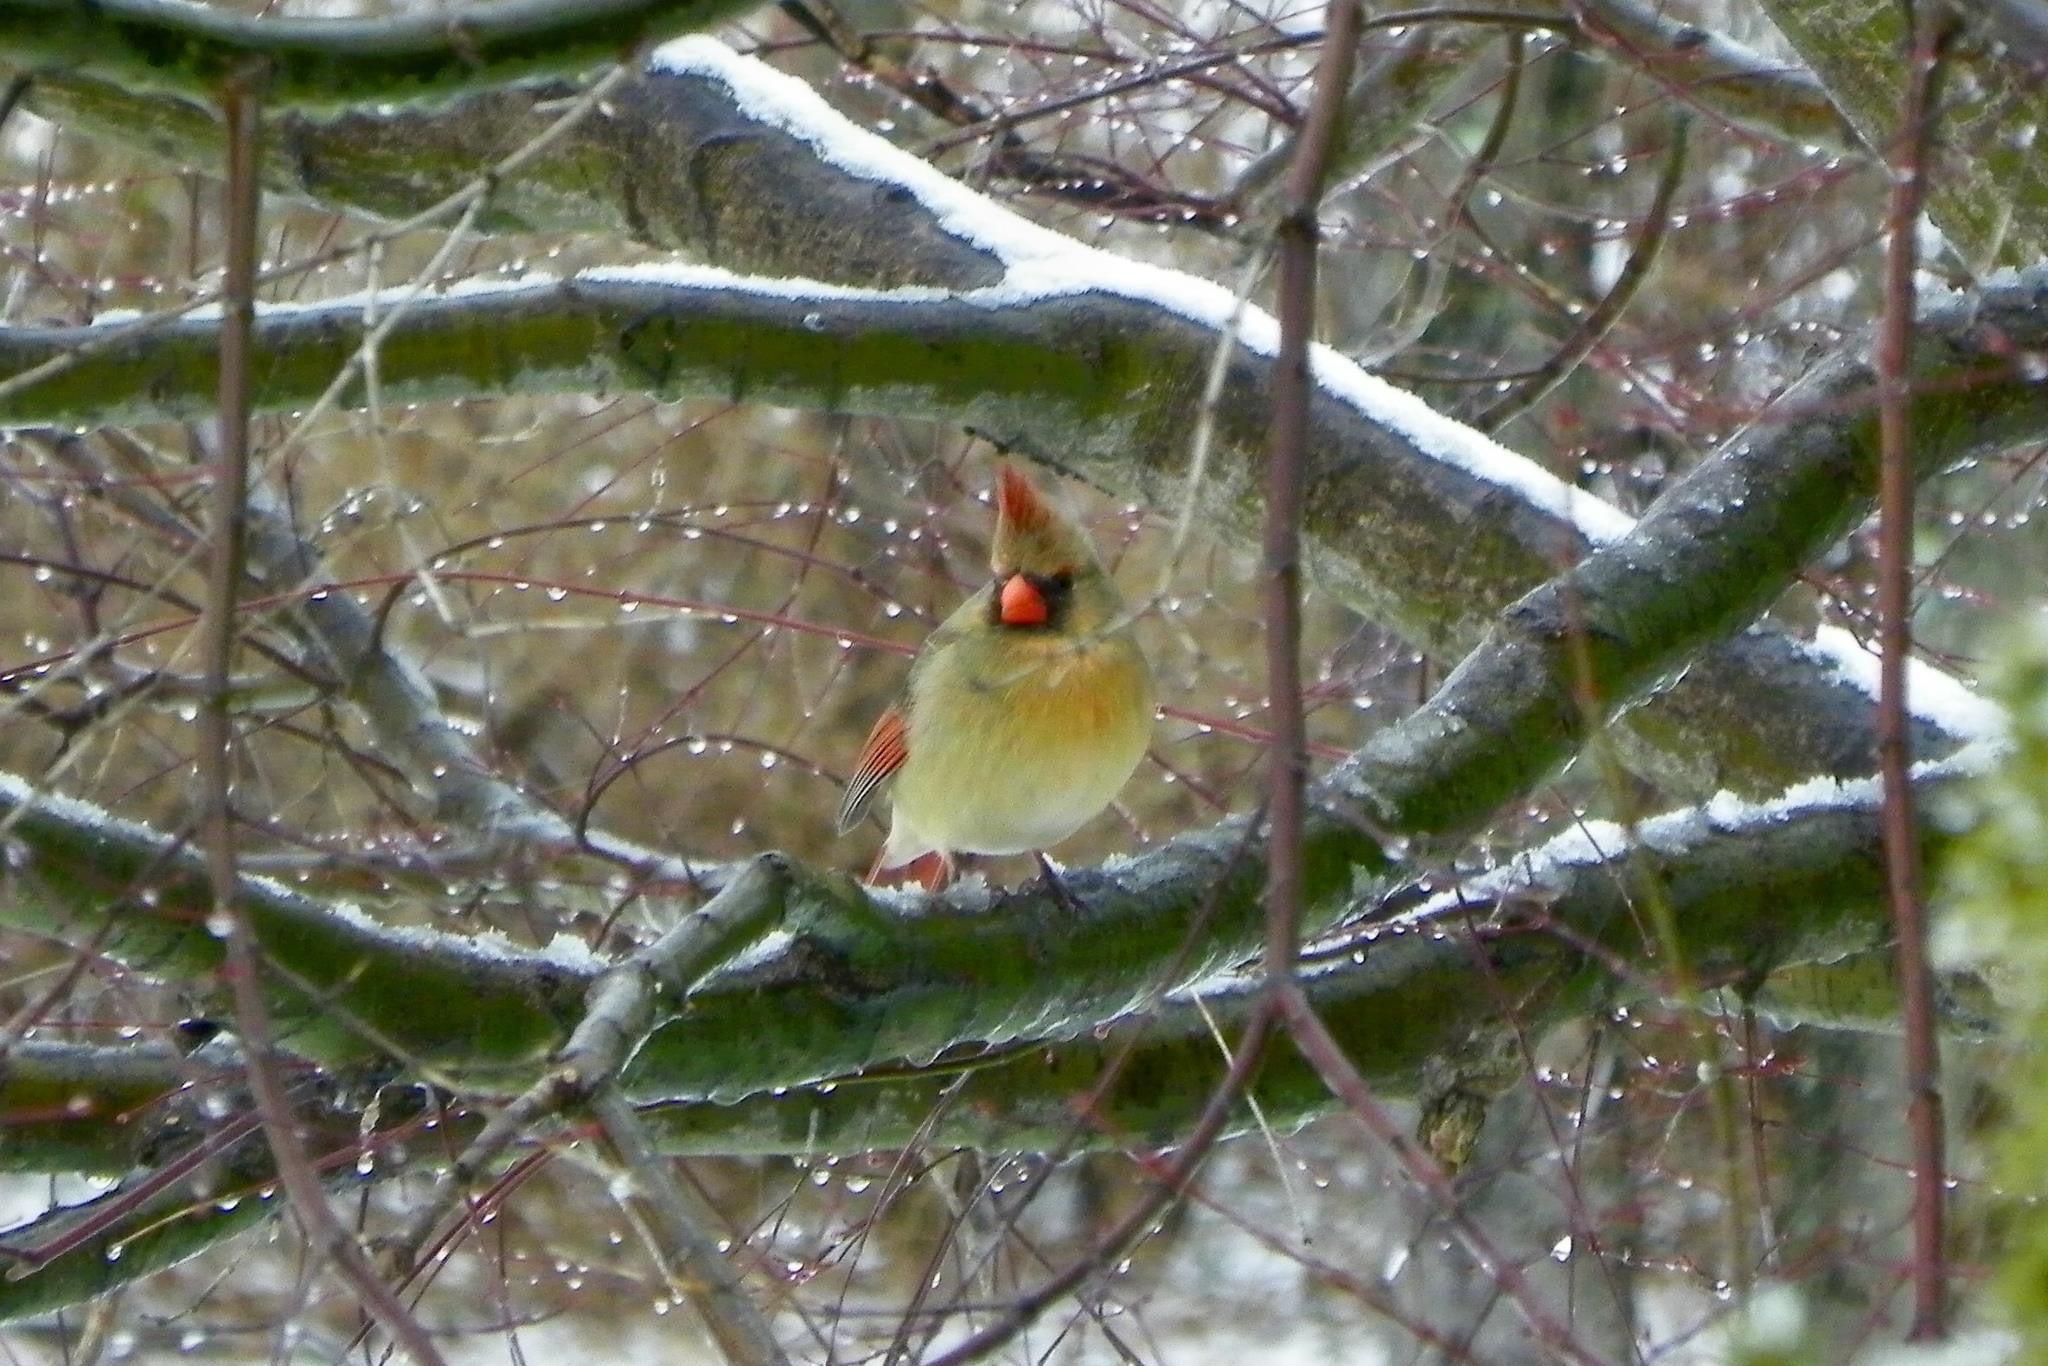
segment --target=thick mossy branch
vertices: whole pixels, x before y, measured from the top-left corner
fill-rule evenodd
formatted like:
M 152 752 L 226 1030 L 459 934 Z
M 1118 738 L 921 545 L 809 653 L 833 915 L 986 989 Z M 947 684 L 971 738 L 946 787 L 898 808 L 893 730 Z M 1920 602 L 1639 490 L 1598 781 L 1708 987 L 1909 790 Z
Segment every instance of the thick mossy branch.
M 282 113 L 270 119 L 262 172 L 267 189 L 309 202 L 389 219 L 405 219 L 446 199 L 511 154 L 542 141 L 546 147 L 518 173 L 495 183 L 479 222 L 494 231 L 602 233 L 740 271 L 881 287 L 916 283 L 958 289 L 995 283 L 1002 273 L 996 258 L 948 233 L 914 198 L 828 165 L 800 138 L 748 115 L 722 82 L 664 71 L 637 74 L 564 134 L 548 139 L 569 89 L 484 91 L 444 108 L 348 112 L 329 119 Z M 223 135 L 209 106 L 60 71 L 38 79 L 28 95 L 29 106 L 53 121 L 106 136 L 180 164 L 219 165 Z
M 129 1115 L 143 1169 L 106 1194 L 75 1206 L 58 1208 L 0 1235 L 0 1321 L 42 1314 L 96 1297 L 206 1251 L 283 1208 L 273 1154 L 240 1087 L 247 1078 L 238 1055 L 217 1041 L 188 1056 L 165 1056 L 165 1050 L 31 1043 L 9 1051 L 43 1086 L 59 1085 L 67 1072 L 75 1079 L 76 1101 L 109 1106 L 128 1102 L 137 1086 L 155 1081 L 171 1093 Z M 319 1085 L 296 1087 L 294 1121 L 336 1190 L 354 1190 L 403 1168 L 404 1163 L 380 1161 L 387 1145 L 417 1140 L 420 1126 L 441 1124 L 436 1095 L 421 1087 L 382 1087 L 388 1073 L 355 1073 L 346 1085 L 331 1075 Z M 374 1093 L 377 1126 L 367 1131 L 364 1110 Z M 0 1076 L 0 1099 L 13 1100 L 13 1079 Z
M 1334 946 L 1308 979 L 1319 1011 L 1362 1074 L 1385 1095 L 1422 1093 L 1440 1062 L 1490 1048 L 1510 1029 L 1536 1034 L 1605 1000 L 1652 1000 L 1670 985 L 1635 908 L 1652 885 L 1670 902 L 1680 949 L 1704 980 L 1748 990 L 1793 978 L 1803 1020 L 1827 1022 L 1829 1000 L 1845 999 L 1850 1025 L 1885 1013 L 1883 972 L 1844 998 L 1810 990 L 1799 965 L 1827 966 L 1886 938 L 1878 799 L 1874 790 L 1853 797 L 1821 793 L 1815 804 L 1717 818 L 1703 811 L 1646 825 L 1637 844 L 1616 833 L 1596 854 L 1512 866 L 1470 886 L 1463 907 L 1449 899 Z M 727 973 L 637 1055 L 625 1079 L 660 1147 L 673 1154 L 847 1154 L 925 1144 L 994 1150 L 1156 1149 L 1182 1138 L 1225 1066 L 1210 1025 L 1232 1034 L 1257 994 L 1253 982 L 1222 978 L 1111 1028 L 1056 1041 L 961 1052 L 933 1066 L 872 1069 L 825 1086 L 751 1095 L 730 1103 L 664 1100 L 701 1089 L 704 1074 L 748 1064 L 748 1040 L 720 1037 L 800 1015 L 793 1032 L 824 1031 L 851 1017 L 820 1006 L 860 989 L 819 958 L 807 986 L 759 969 Z M 0 1321 L 48 1311 L 199 1252 L 247 1226 L 189 1194 L 156 1200 L 33 1276 L 0 1284 Z M 36 1045 L 16 1051 L 17 1068 L 0 1076 L 0 1115 L 63 1098 L 83 1111 L 135 1110 L 185 1077 L 185 1061 L 157 1052 Z M 1236 1127 L 1290 1131 L 1333 1105 L 1325 1085 L 1290 1048 L 1273 1048 Z M 31 1126 L 22 1169 L 69 1169 L 67 1139 Z M 62 1210 L 8 1234 L 8 1245 L 44 1246 L 82 1215 Z M 145 1118 L 127 1146 L 108 1139 L 87 1153 L 95 1171 L 122 1152 L 165 1146 Z M 310 1117 L 338 1153 L 352 1158 L 362 1138 L 323 1112 Z M 1619 981 L 1581 947 L 1589 942 L 1641 969 Z M 386 1106 L 387 1127 L 413 1123 L 421 1100 Z M 475 1117 L 450 1126 L 442 1143 L 460 1147 Z M 1929 802 L 1959 780 L 1943 776 L 1921 784 Z M 1925 852 L 1938 855 L 1947 837 L 1930 828 Z M 261 1168 L 240 1173 L 241 1186 L 265 1180 Z M 146 1241 L 128 1236 L 162 1219 Z
M 730 1096 L 818 1079 L 905 1057 L 928 1058 L 960 1044 L 1071 1034 L 1139 1008 L 1167 989 L 1241 961 L 1256 943 L 1260 925 L 1258 857 L 1245 853 L 1239 826 L 1188 835 L 1108 873 L 1071 874 L 1069 887 L 1089 908 L 1081 918 L 1042 885 L 980 900 L 963 893 L 951 903 L 873 895 L 844 875 L 790 869 L 783 920 L 792 938 L 727 995 L 700 991 L 675 1018 L 685 1021 L 670 1094 Z M 383 1058 L 470 1094 L 513 1094 L 533 1082 L 579 1016 L 597 967 L 427 931 L 383 929 L 352 909 L 323 903 L 260 878 L 243 878 L 241 908 L 263 949 L 281 1046 L 327 1063 Z M 206 920 L 212 903 L 199 857 L 189 845 L 114 819 L 81 803 L 34 794 L 14 778 L 0 785 L 0 816 L 13 849 L 0 890 L 0 924 L 83 946 L 153 978 L 217 994 L 224 947 Z M 1354 868 L 1375 868 L 1377 851 L 1361 834 L 1332 827 L 1319 847 L 1318 923 L 1325 925 L 1348 904 Z
M 78 1246 L 57 1256 L 32 1273 L 0 1281 L 0 1321 L 15 1321 L 78 1305 L 187 1260 L 268 1219 L 277 1203 L 274 1191 L 264 1196 L 251 1192 L 216 1199 L 196 1196 L 181 1184 L 170 1187 L 121 1214 L 119 1221 L 104 1231 L 84 1236 Z M 77 1227 L 98 1221 L 103 1212 L 125 1198 L 118 1190 L 7 1232 L 7 1247 L 32 1239 L 37 1244 L 74 1237 Z
M 1717 635 L 1740 628 L 1858 510 L 1857 490 L 1869 483 L 1868 438 L 1850 398 L 1865 380 L 1849 362 L 1818 378 L 1784 424 L 1739 440 L 1669 490 L 1634 532 L 1501 613 L 1485 643 L 1422 711 L 1379 733 L 1324 791 L 1310 830 L 1309 902 L 1314 925 L 1331 924 L 1355 889 L 1386 871 L 1371 831 L 1452 837 L 1471 832 L 1578 750 L 1590 722 L 1633 704 Z M 792 947 L 768 962 L 738 997 L 704 993 L 653 1045 L 685 1095 L 736 1096 L 963 1045 L 1040 1038 L 1084 1030 L 1250 953 L 1259 929 L 1255 842 L 1229 823 L 1076 882 L 1089 915 L 1077 921 L 1039 891 L 933 905 L 910 919 L 843 880 L 799 873 L 791 890 Z M 520 385 L 542 371 L 676 392 L 744 377 L 752 393 L 828 389 L 839 403 L 945 404 L 981 423 L 1029 423 L 1085 441 L 1122 417 L 1097 413 L 1131 390 L 1127 370 L 1146 367 L 1142 305 L 1088 298 L 1000 305 L 925 299 L 790 299 L 723 281 L 701 286 L 665 281 L 574 282 L 533 291 L 467 296 L 422 307 L 392 342 L 383 370 L 389 394 L 446 376 L 451 355 L 475 360 L 466 384 Z M 2038 386 L 1974 348 L 1979 325 L 2008 345 L 2045 325 L 2024 281 L 1979 302 L 1975 314 L 1929 317 L 1922 373 L 1968 376 L 1967 400 L 1939 394 L 1924 400 L 1920 453 L 1931 466 L 2010 442 L 2048 419 Z M 331 348 L 351 345 L 355 311 L 284 310 L 264 322 L 272 362 L 258 375 L 269 403 L 289 402 L 295 384 L 331 372 Z M 182 323 L 128 356 L 113 348 L 84 362 L 101 383 L 142 382 L 164 402 L 181 367 L 209 364 L 208 323 Z M 1317 519 L 1339 515 L 1358 494 L 1331 441 L 1309 471 Z M 1074 309 L 1128 309 L 1122 353 L 1071 341 Z M 984 373 L 991 351 L 1036 377 L 1029 384 Z M 1362 423 L 1357 410 L 1331 403 L 1322 421 Z M 1160 975 L 1184 951 L 1180 975 Z M 1424 475 L 1444 468 L 1415 458 Z
M 1865 400 L 1872 378 L 1862 362 L 1844 358 L 1816 372 L 1781 401 L 1777 422 L 1739 437 L 1660 496 L 1627 537 L 1605 545 L 1512 604 L 1419 712 L 1376 734 L 1331 782 L 1372 807 L 1375 818 L 1407 835 L 1467 832 L 1470 811 L 1496 809 L 1530 790 L 1589 739 L 1591 729 L 1684 668 L 1694 654 L 1754 621 L 1803 568 L 1865 515 L 1875 476 L 1875 419 Z M 1983 337 L 1997 347 L 2048 345 L 2048 270 L 1965 309 L 1952 299 L 1929 309 L 1915 365 L 1914 460 L 1923 475 L 2048 434 L 2048 389 L 2034 368 L 1993 361 L 1976 344 Z M 1949 376 L 1979 380 L 1951 391 Z
M 387 1056 L 428 1076 L 489 1090 L 521 1086 L 565 1035 L 593 971 L 536 955 L 501 954 L 457 935 L 383 929 L 350 908 L 337 908 L 260 877 L 241 880 L 239 906 L 263 951 L 280 1045 L 304 1056 L 336 1062 Z M 200 855 L 195 846 L 110 817 L 93 807 L 40 794 L 9 776 L 0 786 L 0 817 L 13 852 L 0 876 L 0 924 L 83 946 L 158 979 L 218 991 L 225 944 L 208 921 L 213 901 Z
M 774 1087 L 811 1083 L 903 1058 L 920 1064 L 958 1047 L 1064 1038 L 1149 1007 L 1169 990 L 1239 963 L 1255 951 L 1262 925 L 1260 853 L 1240 822 L 1181 837 L 1137 859 L 1062 875 L 1068 894 L 1085 909 L 1079 916 L 1041 884 L 993 895 L 964 889 L 947 901 L 910 896 L 876 898 L 844 877 L 800 873 L 792 882 L 784 923 L 792 938 L 782 951 L 743 971 L 717 974 L 693 994 L 685 1011 L 660 1023 L 628 1068 L 628 1091 L 639 1099 L 651 1080 L 663 1097 L 737 1098 Z M 1369 872 L 1381 863 L 1376 847 L 1357 833 L 1329 830 L 1310 886 L 1315 924 L 1327 926 L 1346 905 L 1356 871 Z
M 1604 41 L 1664 83 L 1680 100 L 1758 135 L 1798 145 L 1818 146 L 1841 152 L 1862 152 L 1854 128 L 1831 101 L 1826 86 L 1812 73 L 1740 43 L 1713 28 L 1676 18 L 1660 0 L 1586 0 L 1573 8 L 1581 30 Z
M 1318 1009 L 1364 1076 L 1384 1095 L 1415 1095 L 1435 1063 L 1486 1036 L 1517 1027 L 1530 1036 L 1582 1014 L 1595 999 L 1642 1000 L 1670 987 L 1639 909 L 1652 886 L 1668 900 L 1678 929 L 1677 945 L 1703 981 L 1751 991 L 1795 966 L 1826 965 L 1886 940 L 1879 801 L 1873 792 L 1719 822 L 1705 811 L 1656 823 L 1638 844 L 1618 835 L 1597 857 L 1509 869 L 1470 889 L 1469 906 L 1369 929 L 1327 951 L 1330 966 L 1310 969 Z M 1156 1011 L 1107 1031 L 1053 1044 L 964 1055 L 934 1069 L 850 1077 L 833 1088 L 754 1096 L 730 1104 L 662 1103 L 665 1055 L 646 1052 L 627 1075 L 667 1148 L 680 1154 L 834 1152 L 898 1148 L 915 1141 L 999 1150 L 1164 1146 L 1182 1135 L 1226 1066 L 1209 1031 L 1212 1019 L 1229 1031 L 1256 999 L 1255 983 L 1226 981 L 1166 1000 Z M 1291 1050 L 1275 1048 L 1252 1091 L 1266 1122 L 1287 1131 L 1333 1105 L 1326 1088 Z M 1861 1027 L 1882 1014 L 1885 980 L 1865 978 L 1837 1021 L 1825 991 L 1799 991 L 1796 1019 Z M 1590 941 L 1641 971 L 1618 981 L 1579 950 Z M 1968 1010 L 1950 1013 L 1950 1028 L 1968 1037 L 1978 1024 Z M 1961 779 L 1927 779 L 1919 791 L 1930 802 Z M 1930 858 L 1946 847 L 1948 835 L 1931 827 L 1922 833 Z
M 253 18 L 219 7 L 165 0 L 0 0 L 0 63 L 63 80 L 82 76 L 136 92 L 211 102 L 232 75 L 259 71 L 268 105 L 319 110 L 447 97 L 525 79 L 574 76 L 609 62 L 623 61 L 650 41 L 708 29 L 755 8 L 761 0 L 502 0 L 457 9 L 364 18 Z
M 135 1041 L 116 1047 L 48 1043 L 31 1040 L 12 1043 L 0 1058 L 0 1170 L 115 1175 L 132 1170 L 140 1160 L 153 1128 L 144 1116 L 195 1076 L 181 1053 Z

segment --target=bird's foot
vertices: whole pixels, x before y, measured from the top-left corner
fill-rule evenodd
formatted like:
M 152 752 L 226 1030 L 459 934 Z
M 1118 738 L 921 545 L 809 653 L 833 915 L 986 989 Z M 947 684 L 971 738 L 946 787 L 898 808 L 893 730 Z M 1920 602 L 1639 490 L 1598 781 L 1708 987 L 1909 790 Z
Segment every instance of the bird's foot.
M 1070 913 L 1080 915 L 1082 908 L 1050 861 L 1042 851 L 1033 851 L 1040 868 L 1043 880 L 1053 897 Z
M 911 878 L 929 893 L 936 894 L 945 890 L 955 881 L 958 875 L 958 869 L 953 857 L 943 851 L 932 851 L 914 860 L 908 866 Z
M 932 850 L 899 865 L 884 865 L 879 857 L 865 880 L 871 885 L 897 887 L 914 884 L 933 894 L 943 891 L 956 880 L 958 870 L 954 858 L 942 851 Z

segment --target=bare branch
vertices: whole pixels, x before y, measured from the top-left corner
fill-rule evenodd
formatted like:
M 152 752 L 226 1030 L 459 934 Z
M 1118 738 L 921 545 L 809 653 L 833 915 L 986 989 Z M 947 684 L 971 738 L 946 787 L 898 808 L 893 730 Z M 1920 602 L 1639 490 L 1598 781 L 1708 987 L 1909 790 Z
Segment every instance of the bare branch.
M 1916 309 L 1913 302 L 1919 220 L 1930 184 L 1943 68 L 1955 25 L 1948 18 L 1922 15 L 1911 28 L 1910 82 L 1892 157 L 1892 191 L 1886 226 L 1885 309 L 1876 351 L 1881 452 L 1878 604 L 1882 650 L 1878 751 L 1883 786 L 1888 900 L 1897 932 L 1914 1176 L 1914 1312 L 1908 1340 L 1938 1340 L 1946 1336 L 1945 1174 L 1943 1104 L 1926 908 L 1922 898 L 1906 693 L 1913 639 L 1914 522 L 1913 407 L 1910 372 Z
M 212 899 L 208 923 L 226 930 L 225 975 L 247 1052 L 247 1078 L 283 1185 L 309 1240 L 323 1257 L 331 1258 L 368 1310 L 420 1366 L 440 1366 L 441 1356 L 418 1321 L 384 1283 L 336 1216 L 301 1141 L 279 1072 L 276 1037 L 262 982 L 261 956 L 249 920 L 241 913 L 233 812 L 234 724 L 228 681 L 237 634 L 239 594 L 244 577 L 244 517 L 250 461 L 250 353 L 261 202 L 256 176 L 262 127 L 258 77 L 245 66 L 229 78 L 223 111 L 229 129 L 230 175 L 226 186 L 227 272 L 219 370 L 219 453 L 212 487 L 206 609 L 201 622 L 206 698 L 201 714 L 198 763 L 202 792 L 202 826 Z
M 387 1258 L 402 1272 L 409 1271 L 426 1241 L 470 1183 L 486 1171 L 513 1142 L 530 1135 L 538 1124 L 611 1088 L 633 1049 L 643 1040 L 654 1020 L 657 992 L 666 989 L 679 1001 L 702 976 L 719 965 L 735 950 L 766 932 L 784 912 L 788 873 L 780 858 L 764 856 L 752 862 L 714 898 L 627 961 L 604 972 L 592 983 L 584 1014 L 542 1078 L 494 1116 L 461 1153 L 395 1239 Z
M 1751 992 L 1761 980 L 1765 1007 L 1785 1018 L 1857 1029 L 1889 1028 L 1896 1018 L 1897 980 L 1868 973 L 1890 931 L 1881 870 L 1882 793 L 1874 780 L 1847 787 L 1825 785 L 1744 811 L 1723 802 L 1623 827 L 1596 822 L 1437 896 L 1377 910 L 1373 922 L 1317 947 L 1304 981 L 1315 1009 L 1360 1075 L 1381 1095 L 1413 1095 L 1436 1058 L 1468 1049 L 1474 1037 L 1505 1028 L 1492 993 L 1472 989 L 1478 973 L 1515 995 L 1521 1027 L 1535 1032 L 1583 1015 L 1599 1001 L 1658 999 L 1668 984 L 1631 966 L 1644 947 L 1636 902 L 1644 878 L 1668 896 L 1685 957 L 1703 979 Z M 1147 1149 L 1183 1141 L 1209 1098 L 1186 1082 L 1217 1073 L 1212 1027 L 1254 1018 L 1266 998 L 1257 976 L 1206 981 L 1150 1013 L 1049 1045 L 981 1052 L 927 1068 L 871 1069 L 859 1084 L 760 1093 L 726 1102 L 659 1101 L 695 1090 L 670 1064 L 675 1049 L 641 1051 L 622 1079 L 658 1149 L 671 1154 L 826 1154 L 897 1148 L 920 1141 L 1001 1150 L 1061 1147 Z M 168 1264 L 243 1229 L 264 1207 L 253 1198 L 228 1208 L 171 1191 L 29 1276 L 0 1282 L 0 1319 L 47 1311 Z M 31 1115 L 54 1099 L 105 1112 L 191 1079 L 176 1059 L 121 1050 L 20 1045 L 0 1082 L 0 1117 Z M 1288 1129 L 1331 1105 L 1319 1074 L 1292 1050 L 1279 1050 L 1258 1069 L 1250 1094 L 1270 1123 Z M 15 1246 L 45 1247 L 122 1196 L 120 1191 L 73 1211 L 58 1211 L 13 1234 Z M 716 1054 L 729 1012 L 710 982 L 701 1018 L 677 1045 Z M 1966 1037 L 1985 1030 L 1983 992 L 1957 981 L 1944 1029 Z M 1961 763 L 1919 775 L 1924 803 L 1936 803 L 1971 772 Z M 1242 1132 L 1253 1116 L 1242 1107 L 1225 1112 L 1223 1132 Z M 1946 845 L 1945 832 L 1922 831 L 1930 855 Z M 1077 1132 L 1074 1096 L 1092 1092 Z M 262 1184 L 265 1171 L 237 1169 L 243 1182 Z M 360 1140 L 351 1124 L 337 1132 L 352 1149 Z M 771 1016 L 791 1006 L 785 996 L 764 1006 Z M 1114 1085 L 1095 1087 L 1116 1059 Z
M 608 1085 L 593 1100 L 592 1109 L 632 1183 L 626 1201 L 647 1211 L 645 1235 L 669 1285 L 697 1308 L 728 1361 L 740 1366 L 770 1366 L 787 1361 L 762 1314 L 747 1296 L 737 1276 L 719 1250 L 710 1209 L 690 1189 L 667 1174 L 636 1112 Z
M 1620 318 L 1651 271 L 1669 226 L 1671 206 L 1684 173 L 1691 117 L 1682 111 L 1669 120 L 1670 138 L 1665 161 L 1641 230 L 1614 283 L 1557 350 L 1534 373 L 1521 380 L 1474 419 L 1474 426 L 1494 432 L 1531 408 L 1556 389 L 1598 347 Z
M 767 302 L 705 280 L 704 298 L 719 314 L 688 321 L 645 301 L 646 327 L 602 306 L 596 283 L 561 290 L 564 328 L 554 331 L 506 297 L 477 296 L 431 322 L 433 375 L 390 364 L 384 377 L 394 396 L 625 384 L 668 394 L 704 392 L 964 421 L 997 440 L 1066 464 L 1126 498 L 1171 504 L 1217 328 L 1117 297 L 1124 263 L 1088 260 L 1105 294 L 1042 300 L 1016 314 L 893 298 Z M 493 207 L 529 224 L 589 191 L 580 173 L 566 191 L 551 166 L 615 165 L 636 194 L 632 213 L 604 221 L 613 231 L 779 278 L 799 274 L 874 288 L 908 283 L 954 289 L 994 286 L 1017 268 L 936 208 L 930 170 L 809 105 L 779 122 L 738 107 L 730 83 L 779 79 L 690 43 L 663 50 L 651 72 L 620 89 L 607 116 L 587 125 L 504 187 Z M 1493 612 L 1587 546 L 1587 532 L 1551 506 L 1424 455 L 1402 431 L 1378 428 L 1327 388 L 1317 390 L 1312 442 L 1345 496 L 1317 502 L 1305 531 L 1312 572 L 1352 606 L 1437 653 L 1469 649 Z M 1626 723 L 1621 753 L 1679 792 L 1770 792 L 1814 772 L 1867 772 L 1872 739 L 1869 697 L 1780 637 L 1749 635 L 1715 649 Z M 496 154 L 523 125 L 513 106 L 484 99 L 437 117 L 307 129 L 277 181 L 316 198 L 328 192 L 312 170 L 346 149 L 350 184 L 374 182 L 377 148 L 389 154 L 390 191 L 409 203 L 434 179 L 413 157 L 457 165 Z M 1263 424 L 1224 423 L 1202 511 L 1227 533 L 1247 534 L 1260 517 L 1254 477 Z M 181 372 L 170 365 L 147 373 L 117 347 L 12 411 L 56 419 L 134 387 L 144 372 L 175 407 Z M 278 381 L 301 395 L 313 375 L 332 376 L 334 361 L 311 316 L 270 336 L 306 361 Z M 1219 406 L 1227 412 L 1261 412 L 1271 364 L 1261 355 L 1238 356 Z M 1832 425 L 1809 424 L 1796 439 L 1834 441 L 1844 456 L 1875 450 L 1872 429 L 1844 411 Z M 0 340 L 6 360 L 26 364 L 86 336 L 15 334 Z M 152 108 L 146 123 L 188 150 L 208 145 L 212 130 Z M 1958 400 L 1956 431 L 2012 417 L 2012 407 Z M 971 222 L 1045 238 L 978 202 Z M 851 172 L 819 151 L 857 142 L 864 164 Z M 764 217 L 805 227 L 788 235 L 745 232 Z M 766 332 L 727 330 L 766 308 L 777 314 Z M 1044 375 L 1054 392 L 1015 393 L 1025 374 Z M 1969 383 L 1960 368 L 1924 375 L 1934 385 Z M 1449 519 L 1465 529 L 1455 546 L 1434 532 Z M 477 331 L 463 333 L 449 318 L 471 308 Z M 943 354 L 952 375 L 914 373 Z M 1177 295 L 1214 288 L 1181 278 Z

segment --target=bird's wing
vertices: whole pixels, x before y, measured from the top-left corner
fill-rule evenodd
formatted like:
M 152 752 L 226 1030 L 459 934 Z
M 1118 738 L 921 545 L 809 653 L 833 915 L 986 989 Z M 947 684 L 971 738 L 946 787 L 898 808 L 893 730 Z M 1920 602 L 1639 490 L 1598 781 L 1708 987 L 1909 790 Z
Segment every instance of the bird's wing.
M 845 834 L 861 820 L 884 780 L 894 774 L 908 757 L 907 714 L 918 691 L 920 678 L 926 674 L 933 660 L 961 638 L 970 634 L 989 612 L 994 588 L 991 584 L 971 595 L 930 634 L 912 664 L 903 703 L 883 711 L 868 735 L 853 774 L 844 793 L 838 821 L 838 833 Z
M 846 788 L 838 818 L 838 833 L 844 834 L 858 824 L 882 782 L 901 767 L 908 755 L 905 717 L 899 708 L 891 707 L 882 713 L 868 735 L 854 772 Z

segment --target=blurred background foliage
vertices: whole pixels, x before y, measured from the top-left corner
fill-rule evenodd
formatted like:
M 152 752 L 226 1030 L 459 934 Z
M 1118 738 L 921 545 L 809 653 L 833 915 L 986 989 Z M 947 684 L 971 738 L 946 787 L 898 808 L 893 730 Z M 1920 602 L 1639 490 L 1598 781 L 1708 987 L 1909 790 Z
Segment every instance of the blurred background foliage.
M 1947 864 L 1945 888 L 1953 906 L 1939 950 L 1946 966 L 1980 970 L 1997 994 L 2004 1019 L 1998 1062 L 1975 1117 L 1989 1141 L 1992 1186 L 1977 1203 L 1978 1212 L 1996 1225 L 2002 1250 L 1996 1281 L 2028 1354 L 2048 1351 L 2048 1229 L 2039 1212 L 2048 1193 L 2048 626 L 2039 615 L 2023 619 L 1987 666 L 1987 688 L 2010 710 L 2012 749 L 1995 771 L 1984 778 L 1950 819 L 1969 830 Z

